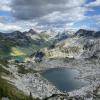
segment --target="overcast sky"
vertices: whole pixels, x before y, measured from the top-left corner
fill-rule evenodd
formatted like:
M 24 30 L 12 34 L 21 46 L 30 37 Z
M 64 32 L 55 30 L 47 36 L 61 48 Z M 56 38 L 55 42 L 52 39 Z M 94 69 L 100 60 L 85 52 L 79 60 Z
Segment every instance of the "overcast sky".
M 42 30 L 46 30 L 50 29 L 57 30 L 73 29 L 77 30 L 81 28 L 96 30 L 100 30 L 100 0 L 1 0 L 0 3 L 0 31 L 8 31 L 19 30 L 24 31 L 32 28 L 33 29 Z

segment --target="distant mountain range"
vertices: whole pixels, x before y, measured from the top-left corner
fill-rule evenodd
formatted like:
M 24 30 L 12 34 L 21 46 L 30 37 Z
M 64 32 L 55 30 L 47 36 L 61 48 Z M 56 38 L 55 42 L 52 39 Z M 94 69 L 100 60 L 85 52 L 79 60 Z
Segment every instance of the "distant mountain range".
M 4 33 L 0 33 L 0 89 L 1 97 L 5 97 L 5 96 L 9 98 L 13 97 L 14 99 L 17 98 L 16 100 L 24 100 L 24 96 L 26 100 L 33 100 L 32 96 L 35 97 L 49 97 L 51 94 L 54 99 L 55 93 L 60 93 L 62 92 L 56 92 L 59 90 L 56 90 L 55 85 L 53 88 L 51 83 L 41 77 L 40 73 L 50 68 L 66 67 L 75 69 L 80 71 L 80 77 L 91 81 L 90 85 L 92 84 L 93 84 L 93 90 L 94 88 L 94 82 L 99 81 L 100 71 L 99 72 L 100 60 L 100 32 L 98 32 L 87 30 L 81 29 L 76 32 L 68 31 L 61 32 L 47 31 L 39 33 L 35 31 L 32 29 L 28 30 L 30 31 L 25 32 L 15 31 L 11 33 L 8 34 Z M 94 94 L 91 92 L 87 92 L 85 87 L 86 96 L 87 98 L 92 96 Z M 24 95 L 26 94 L 30 94 L 31 99 L 27 99 Z M 74 98 L 79 97 L 80 88 L 78 94 L 78 95 Z M 25 94 L 20 94 L 21 91 L 21 93 L 25 92 Z M 91 85 L 89 88 L 90 91 Z M 38 100 L 39 99 L 34 99 L 34 100 Z M 63 96 L 62 93 L 61 96 Z M 86 94 L 89 93 L 88 95 Z M 82 97 L 83 99 L 83 94 Z
M 97 32 L 88 30 L 81 29 L 74 34 L 78 36 L 90 37 L 94 37 L 99 38 L 100 36 L 100 31 Z
M 31 55 L 36 52 L 41 50 L 45 53 L 51 52 L 52 54 L 52 49 L 55 50 L 55 53 L 53 52 L 57 57 L 57 53 L 56 52 L 64 53 L 65 56 L 70 57 L 77 57 L 77 53 L 79 57 L 87 58 L 93 56 L 97 56 L 97 55 L 99 52 L 100 31 L 97 32 L 88 30 L 81 29 L 76 32 L 69 34 L 70 33 L 69 31 L 65 31 L 61 33 L 56 33 L 57 35 L 54 36 L 54 37 L 49 34 L 55 34 L 55 33 L 45 32 L 47 31 L 39 33 L 35 31 L 32 29 L 28 30 L 30 31 L 25 32 L 15 31 L 11 33 L 8 34 L 0 33 L 0 57 L 17 56 L 27 56 Z M 47 51 L 45 52 L 43 51 L 45 47 L 46 49 L 47 47 Z

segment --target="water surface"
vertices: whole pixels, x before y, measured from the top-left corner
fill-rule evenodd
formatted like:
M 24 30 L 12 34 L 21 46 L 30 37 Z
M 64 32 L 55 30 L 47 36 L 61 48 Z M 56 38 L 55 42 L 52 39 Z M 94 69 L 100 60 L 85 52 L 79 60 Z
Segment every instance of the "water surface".
M 59 89 L 62 91 L 64 91 L 68 92 L 72 91 L 76 89 L 79 89 L 87 84 L 88 83 L 84 80 L 81 80 L 77 79 L 80 73 L 79 72 L 79 71 L 71 69 L 65 68 L 60 68 L 56 69 L 58 68 L 55 68 L 48 70 L 42 73 L 43 76 L 49 81 L 53 84 Z

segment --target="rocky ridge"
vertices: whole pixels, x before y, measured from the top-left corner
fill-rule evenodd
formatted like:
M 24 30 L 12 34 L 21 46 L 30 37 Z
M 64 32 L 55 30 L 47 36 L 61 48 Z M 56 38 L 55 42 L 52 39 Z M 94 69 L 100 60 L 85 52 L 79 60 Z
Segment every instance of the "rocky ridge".
M 18 63 L 14 62 L 10 62 L 6 64 L 6 66 L 1 64 L 2 67 L 6 70 L 10 72 L 10 75 L 2 75 L 2 79 L 3 78 L 13 83 L 17 88 L 21 90 L 28 95 L 29 95 L 30 91 L 34 97 L 40 97 L 40 99 L 46 98 L 47 96 L 47 100 L 56 100 L 60 99 L 65 100 L 99 100 L 100 96 L 99 94 L 100 74 L 99 75 L 100 69 L 100 60 L 99 62 L 100 56 L 100 43 L 99 32 L 98 32 L 83 30 L 82 29 L 77 32 L 71 37 L 65 37 L 67 36 L 63 33 L 61 39 L 57 39 L 62 35 L 60 35 L 57 37 L 49 38 L 49 36 L 42 34 L 43 35 L 37 33 L 32 30 L 31 30 L 24 35 L 23 34 L 23 33 L 17 31 L 5 36 L 5 34 L 0 34 L 2 40 L 0 40 L 1 42 L 1 50 L 6 43 L 5 41 L 9 40 L 10 42 L 6 45 L 7 49 L 9 45 L 9 48 L 13 47 L 16 44 L 10 45 L 8 44 L 14 43 L 15 38 L 16 39 L 15 43 L 19 43 L 21 45 L 16 45 L 17 46 L 21 47 L 22 46 L 27 47 L 31 44 L 35 44 L 35 45 L 40 48 L 34 52 L 33 51 L 33 49 L 31 49 L 32 53 L 31 56 L 25 56 L 23 57 L 28 58 L 28 62 L 20 62 Z M 76 69 L 80 71 L 80 75 L 79 79 L 84 79 L 90 82 L 89 86 L 84 87 L 81 89 L 73 91 L 70 93 L 64 93 L 60 91 L 52 84 L 43 78 L 40 73 L 41 71 L 46 70 L 50 68 L 58 68 L 60 67 L 64 67 L 69 68 Z M 42 59 L 43 61 L 39 63 L 34 61 L 33 60 L 38 57 L 34 53 L 39 53 L 37 52 L 42 52 L 45 54 Z M 39 47 L 41 43 L 42 47 Z M 10 58 L 9 60 L 13 59 L 14 58 Z M 25 44 L 27 41 L 27 45 Z

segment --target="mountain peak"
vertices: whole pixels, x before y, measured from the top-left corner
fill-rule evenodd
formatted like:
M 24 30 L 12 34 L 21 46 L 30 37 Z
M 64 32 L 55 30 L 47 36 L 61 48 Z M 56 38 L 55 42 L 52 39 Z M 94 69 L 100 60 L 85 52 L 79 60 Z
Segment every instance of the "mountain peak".
M 75 34 L 77 36 L 86 36 L 84 37 L 94 36 L 92 35 L 96 32 L 94 31 L 89 30 L 82 29 L 78 30 Z
M 37 33 L 35 30 L 31 29 L 28 31 L 28 33 L 35 34 Z

